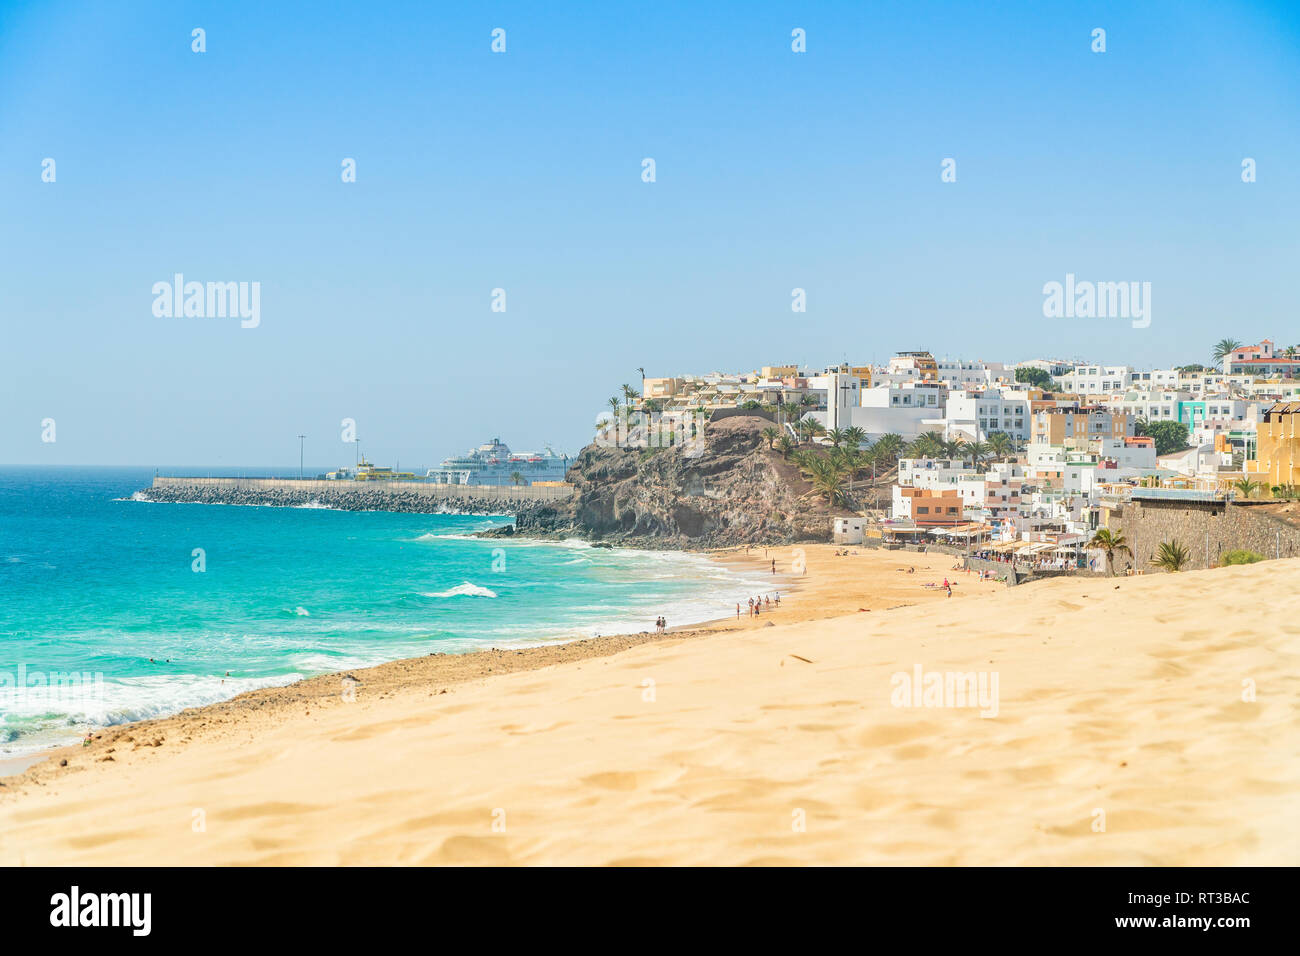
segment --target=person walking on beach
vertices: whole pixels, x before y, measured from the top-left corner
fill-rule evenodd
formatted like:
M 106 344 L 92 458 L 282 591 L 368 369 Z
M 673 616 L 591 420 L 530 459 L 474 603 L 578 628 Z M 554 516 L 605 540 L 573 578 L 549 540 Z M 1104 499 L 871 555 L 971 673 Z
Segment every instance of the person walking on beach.
M 740 619 L 741 607 L 739 603 L 737 603 L 736 608 L 736 615 L 737 619 Z
M 754 602 L 752 597 L 748 599 L 749 611 L 749 616 L 753 617 L 754 613 Z
M 776 563 L 774 558 L 771 563 L 771 573 L 774 575 L 776 572 Z

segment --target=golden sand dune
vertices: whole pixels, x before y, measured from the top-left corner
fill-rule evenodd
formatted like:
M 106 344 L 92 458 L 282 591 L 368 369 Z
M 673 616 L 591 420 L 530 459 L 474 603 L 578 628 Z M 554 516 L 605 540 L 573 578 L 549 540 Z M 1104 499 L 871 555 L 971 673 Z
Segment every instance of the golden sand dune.
M 0 807 L 0 862 L 7 864 L 1237 864 L 1293 864 L 1300 860 L 1300 594 L 1294 586 L 1300 559 L 1203 572 L 1110 579 L 1063 579 L 1003 591 L 962 579 L 957 598 L 822 619 L 755 627 L 649 642 L 623 651 L 435 688 L 423 680 L 361 683 L 355 702 L 308 700 L 225 721 L 155 722 L 162 746 L 129 727 L 57 773 L 11 779 Z M 901 677 L 967 672 L 997 683 L 996 716 L 945 695 L 900 707 Z M 854 558 L 827 558 L 824 548 L 810 557 L 809 578 L 833 579 L 842 603 L 868 606 L 870 587 L 850 588 Z M 867 579 L 899 588 L 894 555 L 863 557 Z M 929 577 L 952 559 L 915 558 Z M 806 611 L 816 587 L 793 600 Z

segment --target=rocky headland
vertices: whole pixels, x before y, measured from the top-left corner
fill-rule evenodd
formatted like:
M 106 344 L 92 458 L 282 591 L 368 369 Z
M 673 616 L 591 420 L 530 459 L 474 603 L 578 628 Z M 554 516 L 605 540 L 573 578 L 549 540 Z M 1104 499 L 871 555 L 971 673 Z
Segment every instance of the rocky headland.
M 628 448 L 588 446 L 578 455 L 566 478 L 578 492 L 567 501 L 540 503 L 518 513 L 515 526 L 484 533 L 493 536 L 578 537 L 600 543 L 656 548 L 712 548 L 751 544 L 771 545 L 830 541 L 833 516 L 853 513 L 829 506 L 795 467 L 769 446 L 761 431 L 772 423 L 759 416 L 735 416 L 711 424 L 705 429 L 702 453 L 692 457 L 681 448 Z

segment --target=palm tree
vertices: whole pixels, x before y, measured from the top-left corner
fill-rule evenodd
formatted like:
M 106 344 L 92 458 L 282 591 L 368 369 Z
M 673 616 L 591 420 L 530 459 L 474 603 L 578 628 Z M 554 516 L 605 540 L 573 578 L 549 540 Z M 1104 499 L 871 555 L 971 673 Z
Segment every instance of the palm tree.
M 784 459 L 788 460 L 795 447 L 794 443 L 788 435 L 782 434 L 777 443 L 778 449 L 781 453 Z
M 1154 566 L 1173 572 L 1178 572 L 1187 564 L 1190 558 L 1190 551 L 1184 546 L 1174 539 L 1174 541 L 1164 542 L 1160 545 L 1156 556 L 1152 558 L 1150 563 Z
M 989 450 L 994 457 L 1000 460 L 1006 460 L 1015 454 L 1015 442 L 1009 434 L 1001 431 L 990 433 L 987 443 Z
M 888 447 L 882 447 L 882 442 L 878 441 L 873 444 L 869 444 L 860 451 L 860 459 L 864 465 L 870 468 L 872 481 L 875 481 L 880 467 L 888 458 Z
M 844 430 L 844 439 L 846 443 L 854 448 L 860 448 L 866 439 L 866 434 L 865 430 L 857 426 L 852 426 Z
M 516 486 L 522 485 L 525 480 L 524 475 L 517 470 L 510 473 L 510 478 L 513 484 Z
M 881 464 L 891 464 L 895 462 L 905 444 L 901 436 L 895 433 L 884 433 L 877 441 L 874 446 L 881 457 Z
M 845 442 L 845 437 L 844 430 L 837 428 L 827 431 L 827 436 L 831 442 L 833 447 L 838 448 Z
M 817 436 L 825 433 L 825 428 L 816 419 L 808 418 L 800 421 L 796 427 L 803 437 L 803 441 L 810 442 Z
M 626 404 L 630 407 L 632 400 L 640 397 L 640 393 L 629 385 L 624 383 L 621 387 Z
M 1241 347 L 1242 343 L 1233 339 L 1226 338 L 1221 340 L 1214 346 L 1213 353 L 1213 360 L 1212 364 L 1216 366 L 1221 366 L 1224 358 L 1232 352 Z
M 817 492 L 825 496 L 829 504 L 836 504 L 844 501 L 844 471 L 828 458 L 806 451 L 800 466 Z
M 1087 547 L 1104 551 L 1106 556 L 1107 576 L 1113 576 L 1113 560 L 1115 553 L 1132 554 L 1122 534 L 1114 534 L 1108 529 L 1097 530 Z
M 981 470 L 981 466 L 984 458 L 988 456 L 990 452 L 989 446 L 983 442 L 977 441 L 962 444 L 960 451 L 962 457 L 970 458 L 973 466 L 977 471 Z
M 1245 476 L 1235 482 L 1234 486 L 1245 498 L 1249 498 L 1253 497 L 1256 491 L 1261 487 L 1261 483 Z
M 620 400 L 616 397 L 612 397 L 608 399 L 608 403 L 616 417 L 620 407 Z
M 780 434 L 776 428 L 772 426 L 768 426 L 763 429 L 761 433 L 762 437 L 768 441 L 769 450 L 772 450 L 776 441 Z
M 940 458 L 946 453 L 946 444 L 938 430 L 923 432 L 911 445 L 911 451 L 915 458 Z

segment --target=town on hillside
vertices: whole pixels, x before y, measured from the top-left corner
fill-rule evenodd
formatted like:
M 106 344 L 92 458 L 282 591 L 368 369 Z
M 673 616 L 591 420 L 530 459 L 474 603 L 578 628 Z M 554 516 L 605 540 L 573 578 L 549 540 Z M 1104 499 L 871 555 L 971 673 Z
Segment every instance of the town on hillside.
M 668 436 L 663 445 L 690 440 L 712 422 L 741 414 L 769 420 L 762 433 L 770 449 L 798 465 L 815 491 L 843 509 L 830 534 L 838 544 L 952 548 L 967 556 L 967 565 L 1014 579 L 1016 572 L 1143 572 L 1153 567 L 1173 570 L 1288 556 L 1300 545 L 1294 533 L 1300 481 L 1300 346 L 1279 348 L 1267 339 L 1251 346 L 1226 338 L 1209 350 L 1208 362 L 1158 370 L 1044 359 L 1013 363 L 937 359 L 928 351 L 899 352 L 884 366 L 766 366 L 753 372 L 641 377 L 641 390 L 624 384 L 597 419 L 597 443 L 645 446 L 648 436 Z M 1252 514 L 1283 521 L 1245 531 L 1235 522 L 1207 523 L 1229 506 L 1250 503 Z M 1178 524 L 1173 509 L 1183 518 L 1194 511 L 1204 519 Z

